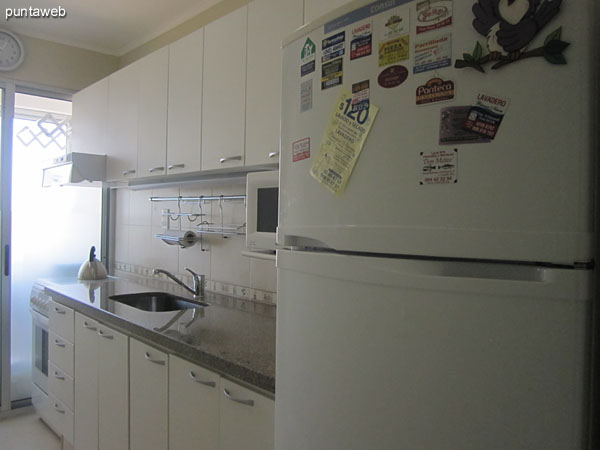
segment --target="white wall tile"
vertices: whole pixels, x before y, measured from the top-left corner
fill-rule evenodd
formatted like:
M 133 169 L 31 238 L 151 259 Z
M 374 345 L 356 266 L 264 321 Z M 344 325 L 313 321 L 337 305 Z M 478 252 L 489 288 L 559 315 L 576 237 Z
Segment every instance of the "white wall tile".
M 151 226 L 151 203 L 149 199 L 153 191 L 149 190 L 139 190 L 137 191 L 130 191 L 130 216 L 129 221 L 130 225 L 143 226 Z
M 130 209 L 130 190 L 125 188 L 121 188 L 116 190 L 115 199 L 116 204 L 114 209 L 115 215 L 115 225 L 129 225 Z
M 152 242 L 154 238 L 151 233 L 153 229 L 149 226 L 139 226 L 131 225 L 129 235 L 129 262 L 136 265 L 150 267 L 152 263 Z
M 168 245 L 161 240 L 154 237 L 156 234 L 161 232 L 161 227 L 153 227 L 151 231 L 152 241 L 150 244 L 151 250 L 151 256 L 148 266 L 154 268 L 159 268 L 167 270 L 173 273 L 179 273 L 179 245 Z
M 114 244 L 113 251 L 113 260 L 120 262 L 130 262 L 129 245 L 129 225 L 124 225 L 118 224 L 115 226 L 113 240 Z
M 219 235 L 212 235 L 210 240 L 211 244 L 211 275 L 214 280 L 226 282 L 242 286 L 250 286 L 250 264 L 247 258 L 242 256 L 241 252 L 246 250 L 245 240 L 245 236 L 232 236 L 226 239 L 223 238 Z
M 203 239 L 202 247 L 199 241 L 192 247 L 181 249 L 179 249 L 179 270 L 182 274 L 186 266 L 195 272 L 205 275 L 206 279 L 211 279 L 211 247 L 208 239 L 204 238 Z M 206 251 L 201 251 L 203 247 Z

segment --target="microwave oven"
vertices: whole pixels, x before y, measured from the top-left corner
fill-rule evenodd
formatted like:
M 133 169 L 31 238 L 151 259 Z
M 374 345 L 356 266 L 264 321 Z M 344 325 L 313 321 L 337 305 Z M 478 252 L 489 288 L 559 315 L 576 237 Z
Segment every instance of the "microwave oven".
M 254 250 L 265 250 L 274 251 L 276 247 L 276 230 L 278 222 L 279 173 L 276 169 L 275 171 L 257 172 L 247 174 L 246 199 L 246 244 L 249 249 Z

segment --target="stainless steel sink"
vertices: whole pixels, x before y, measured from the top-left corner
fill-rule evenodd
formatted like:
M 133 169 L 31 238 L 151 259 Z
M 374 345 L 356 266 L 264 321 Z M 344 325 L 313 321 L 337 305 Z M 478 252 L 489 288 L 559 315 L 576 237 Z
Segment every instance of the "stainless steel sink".
M 145 293 L 126 294 L 110 296 L 109 299 L 117 302 L 122 303 L 141 310 L 152 312 L 160 312 L 177 311 L 189 309 L 208 307 L 210 304 L 199 301 L 193 301 L 172 294 L 161 292 L 149 292 Z

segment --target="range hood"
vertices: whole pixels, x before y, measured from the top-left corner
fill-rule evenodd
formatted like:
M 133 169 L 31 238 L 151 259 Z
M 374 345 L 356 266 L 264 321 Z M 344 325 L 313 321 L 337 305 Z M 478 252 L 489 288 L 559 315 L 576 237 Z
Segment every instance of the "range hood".
M 98 186 L 105 180 L 106 172 L 106 155 L 91 154 L 75 152 L 71 152 L 57 158 L 53 159 L 47 167 L 43 169 L 42 187 L 71 185 L 87 181 L 90 183 L 83 183 L 84 186 Z

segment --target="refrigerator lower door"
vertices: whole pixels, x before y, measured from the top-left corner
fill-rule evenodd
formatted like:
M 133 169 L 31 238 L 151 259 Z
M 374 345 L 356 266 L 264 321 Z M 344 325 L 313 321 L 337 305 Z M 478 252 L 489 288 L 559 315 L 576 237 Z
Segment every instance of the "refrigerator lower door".
M 539 450 L 583 449 L 585 444 L 590 295 L 591 275 L 588 271 L 537 268 L 532 266 L 408 260 L 285 251 L 277 251 L 278 280 L 275 450 L 388 450 L 392 449 L 429 450 L 471 449 L 499 450 L 516 449 Z

